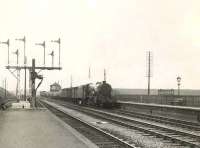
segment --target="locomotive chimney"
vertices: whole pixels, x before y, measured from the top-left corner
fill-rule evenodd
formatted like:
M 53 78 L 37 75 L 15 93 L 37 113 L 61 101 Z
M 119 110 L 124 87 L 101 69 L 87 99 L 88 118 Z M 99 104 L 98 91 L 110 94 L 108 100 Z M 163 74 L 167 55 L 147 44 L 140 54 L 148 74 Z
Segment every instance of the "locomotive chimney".
M 106 69 L 104 69 L 104 80 L 106 83 Z

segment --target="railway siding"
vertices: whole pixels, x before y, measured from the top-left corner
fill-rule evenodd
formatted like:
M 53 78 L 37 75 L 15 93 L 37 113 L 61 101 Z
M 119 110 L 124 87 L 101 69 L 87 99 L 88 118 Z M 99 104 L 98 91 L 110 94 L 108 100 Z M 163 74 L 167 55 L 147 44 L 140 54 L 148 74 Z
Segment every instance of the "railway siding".
M 119 101 L 120 105 L 121 103 L 121 108 L 124 110 L 131 111 L 148 114 L 150 115 L 154 115 L 167 117 L 172 118 L 179 119 L 192 122 L 199 123 L 200 123 L 200 108 L 198 107 L 191 107 L 179 106 L 163 105 L 155 104 L 143 103 L 139 103 L 128 101 L 127 102 L 123 101 Z

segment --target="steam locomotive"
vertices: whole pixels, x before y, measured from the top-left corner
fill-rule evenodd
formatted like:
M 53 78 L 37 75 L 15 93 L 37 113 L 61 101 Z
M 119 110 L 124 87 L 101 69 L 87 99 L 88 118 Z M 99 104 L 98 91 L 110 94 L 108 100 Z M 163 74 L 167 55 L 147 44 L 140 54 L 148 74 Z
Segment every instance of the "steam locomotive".
M 54 92 L 50 92 L 46 93 L 44 92 L 39 95 L 43 96 L 48 97 L 55 99 L 61 99 L 66 101 L 70 101 L 76 104 L 82 105 L 97 106 L 105 108 L 117 107 L 118 105 L 117 101 L 116 99 L 112 97 L 112 88 L 110 84 L 109 84 L 105 81 L 101 82 L 97 82 L 96 84 L 90 83 L 83 85 L 75 87 L 66 88 L 59 90 L 61 91 Z

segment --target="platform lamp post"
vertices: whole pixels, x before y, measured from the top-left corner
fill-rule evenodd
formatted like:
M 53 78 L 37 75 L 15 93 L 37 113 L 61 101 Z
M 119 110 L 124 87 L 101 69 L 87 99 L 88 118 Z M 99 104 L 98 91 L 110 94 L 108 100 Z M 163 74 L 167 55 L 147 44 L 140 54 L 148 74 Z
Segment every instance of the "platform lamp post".
M 181 82 L 180 84 L 181 80 L 181 77 L 179 75 L 177 78 L 178 91 L 178 96 L 180 96 L 180 88 Z
M 9 39 L 5 42 L 1 42 L 0 40 L 0 44 L 6 44 L 8 48 L 8 67 L 9 65 L 9 52 L 10 40 Z

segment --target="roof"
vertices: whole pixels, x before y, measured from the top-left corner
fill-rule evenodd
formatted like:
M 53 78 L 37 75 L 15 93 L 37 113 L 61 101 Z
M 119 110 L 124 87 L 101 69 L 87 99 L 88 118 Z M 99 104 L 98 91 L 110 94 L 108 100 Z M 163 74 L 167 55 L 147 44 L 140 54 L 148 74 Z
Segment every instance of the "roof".
M 61 87 L 59 83 L 55 82 L 49 86 L 60 86 Z

